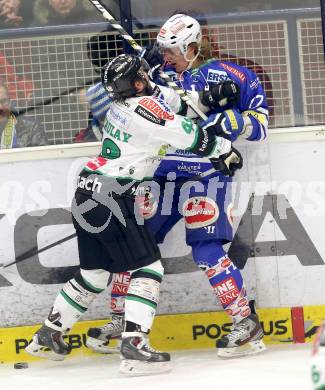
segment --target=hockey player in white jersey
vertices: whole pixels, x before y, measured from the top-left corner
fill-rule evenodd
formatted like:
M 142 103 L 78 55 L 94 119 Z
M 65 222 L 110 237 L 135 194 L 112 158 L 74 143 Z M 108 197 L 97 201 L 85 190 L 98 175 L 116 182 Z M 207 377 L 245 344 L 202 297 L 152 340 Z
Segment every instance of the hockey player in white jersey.
M 148 187 L 155 188 L 155 183 L 150 181 L 157 166 L 158 151 L 162 145 L 168 143 L 181 148 L 186 148 L 193 153 L 211 158 L 212 164 L 225 173 L 242 167 L 241 155 L 230 144 L 218 139 L 213 124 L 201 128 L 190 120 L 174 113 L 166 103 L 152 96 L 153 89 L 145 70 L 143 61 L 133 55 L 120 55 L 107 64 L 103 73 L 103 84 L 112 99 L 104 124 L 101 154 L 87 163 L 79 175 L 72 205 L 73 222 L 77 233 L 80 267 L 74 278 L 65 284 L 55 300 L 49 315 L 42 326 L 35 334 L 31 343 L 26 347 L 26 351 L 33 355 L 60 361 L 71 352 L 71 347 L 62 337 L 86 311 L 92 302 L 106 287 L 111 273 L 131 271 L 131 277 L 125 304 L 125 323 L 122 335 L 120 372 L 130 374 L 146 374 L 166 372 L 170 370 L 170 355 L 165 352 L 159 352 L 150 347 L 148 338 L 158 303 L 160 285 L 164 271 L 160 261 L 160 251 L 153 235 L 141 217 L 137 200 L 148 192 Z

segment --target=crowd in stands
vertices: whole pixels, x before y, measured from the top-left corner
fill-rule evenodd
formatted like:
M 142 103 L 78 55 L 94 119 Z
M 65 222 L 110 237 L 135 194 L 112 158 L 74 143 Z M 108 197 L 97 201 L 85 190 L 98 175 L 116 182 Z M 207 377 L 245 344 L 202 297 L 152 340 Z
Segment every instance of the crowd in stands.
M 11 28 L 20 28 L 57 25 L 85 23 L 102 21 L 101 17 L 88 0 L 0 0 L 0 29 Z

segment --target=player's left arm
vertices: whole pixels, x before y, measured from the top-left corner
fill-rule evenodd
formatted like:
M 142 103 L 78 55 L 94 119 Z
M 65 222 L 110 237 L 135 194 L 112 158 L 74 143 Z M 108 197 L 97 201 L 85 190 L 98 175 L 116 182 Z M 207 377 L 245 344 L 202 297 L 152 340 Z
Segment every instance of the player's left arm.
M 214 125 L 218 136 L 224 137 L 234 142 L 238 137 L 253 141 L 265 140 L 268 126 L 269 116 L 265 93 L 259 79 L 256 74 L 249 69 L 234 65 L 230 69 L 237 70 L 241 77 L 237 77 L 232 73 L 228 73 L 229 79 L 218 83 L 209 83 L 207 77 L 208 67 L 203 68 L 201 74 L 197 74 L 195 80 L 197 90 L 199 91 L 202 102 L 210 108 L 211 112 L 218 113 L 215 117 L 209 117 L 208 121 L 204 122 L 202 126 L 209 125 Z

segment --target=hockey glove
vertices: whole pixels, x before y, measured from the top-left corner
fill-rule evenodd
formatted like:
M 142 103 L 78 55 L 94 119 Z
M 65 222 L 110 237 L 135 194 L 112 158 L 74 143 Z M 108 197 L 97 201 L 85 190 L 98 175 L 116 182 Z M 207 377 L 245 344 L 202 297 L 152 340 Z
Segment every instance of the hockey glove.
M 240 88 L 234 81 L 228 80 L 213 86 L 212 88 L 207 91 L 202 91 L 201 96 L 201 102 L 206 106 L 212 109 L 223 109 L 227 104 L 229 108 L 230 107 L 234 107 L 238 103 L 240 96 Z
M 155 45 L 149 46 L 147 47 L 143 56 L 144 59 L 146 60 L 150 67 L 153 67 L 157 65 L 162 65 L 164 61 L 160 48 L 159 49 L 158 45 L 154 44 Z
M 236 140 L 243 131 L 245 123 L 243 118 L 241 114 L 238 110 L 234 109 L 230 109 L 223 112 L 224 113 L 213 114 L 209 116 L 207 120 L 199 123 L 199 125 L 202 129 L 206 130 L 209 128 L 213 127 L 216 135 L 222 137 L 226 138 L 232 142 Z
M 148 74 L 151 80 L 154 80 L 157 76 L 160 68 L 164 62 L 163 55 L 162 57 L 161 51 L 157 44 L 153 44 L 155 45 L 149 46 L 147 47 L 144 53 L 143 57 L 147 62 L 151 68 Z
M 210 159 L 211 163 L 215 169 L 221 173 L 226 176 L 234 176 L 235 172 L 243 167 L 243 159 L 239 151 L 233 147 L 229 150 L 231 151 L 227 153 L 220 156 L 219 158 L 215 159 Z

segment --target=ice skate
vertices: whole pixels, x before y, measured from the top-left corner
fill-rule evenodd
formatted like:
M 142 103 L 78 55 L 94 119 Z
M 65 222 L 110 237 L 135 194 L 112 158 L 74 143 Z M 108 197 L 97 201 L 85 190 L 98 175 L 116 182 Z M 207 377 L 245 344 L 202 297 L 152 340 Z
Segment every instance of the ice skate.
M 123 331 L 124 315 L 112 315 L 111 322 L 108 323 L 101 327 L 95 328 L 90 328 L 87 333 L 86 345 L 90 348 L 96 352 L 104 354 L 117 353 L 120 351 L 121 337 Z M 118 340 L 116 345 L 112 347 L 111 340 Z
M 169 353 L 157 351 L 150 347 L 147 334 L 140 332 L 124 332 L 122 335 L 120 372 L 122 373 L 136 376 L 143 375 L 159 374 L 169 372 L 171 368 L 170 356 Z
M 26 352 L 34 356 L 51 360 L 59 361 L 64 360 L 65 356 L 71 352 L 71 346 L 63 340 L 63 333 L 60 331 L 47 326 L 48 325 L 43 324 L 43 326 L 35 333 L 31 342 L 25 349 Z
M 218 349 L 218 356 L 222 358 L 228 358 L 245 356 L 258 354 L 266 350 L 265 344 L 262 340 L 264 333 L 257 314 L 255 313 L 254 301 L 250 301 L 250 307 L 252 312 L 250 315 L 239 322 L 233 325 L 232 330 L 229 334 L 222 336 L 221 339 L 217 340 L 216 346 Z

